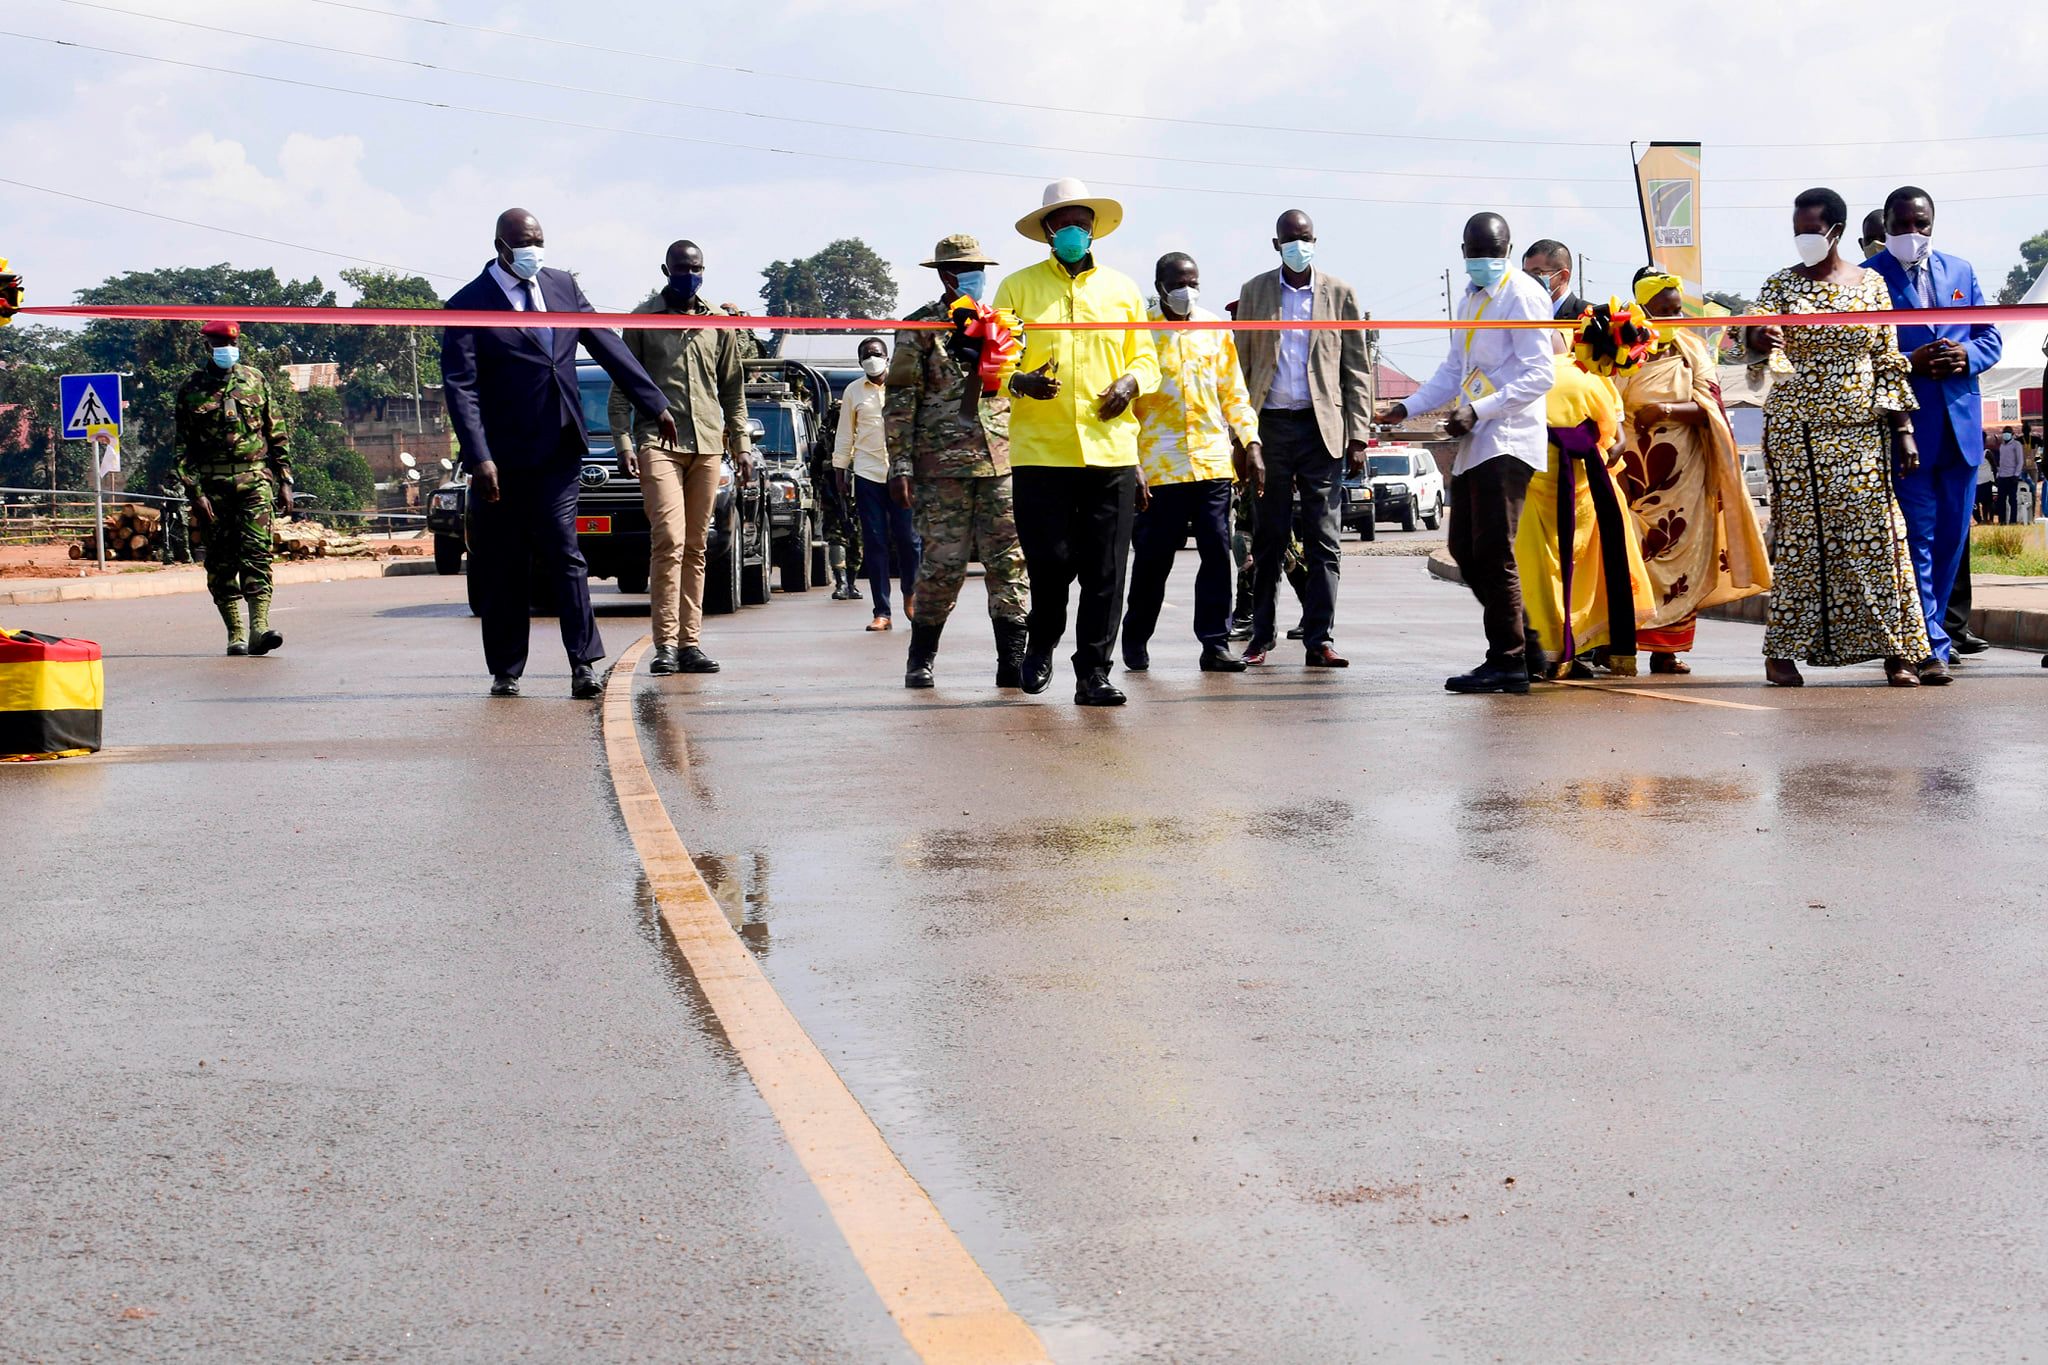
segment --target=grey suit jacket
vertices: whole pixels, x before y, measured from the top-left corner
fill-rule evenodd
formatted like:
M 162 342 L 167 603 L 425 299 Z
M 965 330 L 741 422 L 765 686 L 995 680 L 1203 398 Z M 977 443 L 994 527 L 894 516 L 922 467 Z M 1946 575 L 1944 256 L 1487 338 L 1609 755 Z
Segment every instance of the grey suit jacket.
M 1308 365 L 1311 401 L 1325 446 L 1334 457 L 1343 455 L 1348 440 L 1367 440 L 1373 402 L 1372 380 L 1364 334 L 1361 330 L 1311 332 Z M 1280 332 L 1260 330 L 1236 332 L 1235 336 L 1252 408 L 1263 408 L 1277 369 Z M 1362 316 L 1352 286 L 1319 268 L 1313 274 L 1312 319 L 1357 319 Z M 1281 316 L 1281 276 L 1279 268 L 1246 281 L 1239 294 L 1237 318 L 1241 321 L 1278 320 Z

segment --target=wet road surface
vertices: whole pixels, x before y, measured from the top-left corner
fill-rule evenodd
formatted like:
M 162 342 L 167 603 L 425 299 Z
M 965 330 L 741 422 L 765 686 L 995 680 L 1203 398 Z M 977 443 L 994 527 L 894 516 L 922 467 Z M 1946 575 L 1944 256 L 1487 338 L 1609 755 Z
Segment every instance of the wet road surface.
M 1348 558 L 1338 624 L 1349 672 L 1308 673 L 1287 645 L 1260 674 L 1200 675 L 1185 616 L 1191 561 L 1124 711 L 1074 709 L 1064 663 L 1044 698 L 994 693 L 978 581 L 946 634 L 935 693 L 900 688 L 905 633 L 865 635 L 863 607 L 814 593 L 709 623 L 718 677 L 637 681 L 640 737 L 675 826 L 771 982 L 1003 1294 L 1060 1360 L 2022 1360 L 2048 1338 L 2048 1128 L 2044 1123 L 2041 671 L 2034 656 L 1994 651 L 1945 691 L 1890 691 L 1876 668 L 1811 672 L 1802 692 L 1764 689 L 1754 626 L 1705 623 L 1694 677 L 1637 686 L 1757 710 L 1556 688 L 1525 699 L 1449 697 L 1440 680 L 1477 660 L 1477 608 L 1415 560 Z M 272 660 L 220 660 L 204 598 L 22 610 L 8 624 L 91 634 L 109 646 L 109 753 L 90 763 L 0 772 L 16 898 L 0 922 L 5 1142 L 0 1145 L 0 1336 L 27 1358 L 325 1357 L 895 1360 L 910 1356 L 659 928 L 606 782 L 593 709 L 572 703 L 545 624 L 527 699 L 489 704 L 458 582 L 419 579 L 298 589 L 281 602 L 288 647 Z M 606 593 L 614 652 L 645 623 Z

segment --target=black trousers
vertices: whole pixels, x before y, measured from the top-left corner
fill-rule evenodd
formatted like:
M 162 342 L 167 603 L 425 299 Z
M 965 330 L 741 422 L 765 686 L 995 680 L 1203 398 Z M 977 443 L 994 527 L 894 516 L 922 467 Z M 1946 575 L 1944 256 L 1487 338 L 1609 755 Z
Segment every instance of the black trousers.
M 1276 638 L 1275 621 L 1277 587 L 1289 538 L 1298 526 L 1304 563 L 1302 643 L 1309 651 L 1330 643 L 1341 562 L 1340 535 L 1342 458 L 1327 450 L 1313 411 L 1268 409 L 1259 415 L 1267 484 L 1260 498 L 1254 536 L 1254 614 L 1252 647 L 1271 647 Z
M 1995 478 L 1997 518 L 2002 524 L 2012 525 L 2018 523 L 2018 489 L 2020 480 L 2018 476 L 1999 476 Z
M 1194 634 L 1205 647 L 1223 649 L 1228 643 L 1231 581 L 1229 523 L 1232 486 L 1231 479 L 1210 479 L 1152 487 L 1149 506 L 1135 518 L 1129 600 L 1122 627 L 1125 652 L 1145 650 L 1156 627 L 1166 585 L 1177 556 L 1192 529 L 1200 558 L 1194 593 Z
M 529 650 L 531 594 L 542 580 L 552 589 L 567 657 L 572 665 L 592 663 L 606 655 L 590 605 L 587 564 L 578 547 L 575 526 L 580 468 L 588 450 L 582 431 L 565 428 L 560 455 L 541 467 L 499 469 L 501 499 L 494 504 L 472 497 L 471 573 L 481 574 L 482 632 L 487 666 L 493 675 L 522 676 Z
M 1949 638 L 1953 640 L 1968 632 L 1973 604 L 1973 588 L 1968 553 L 1966 546 L 1944 614 L 1943 627 Z
M 1448 549 L 1464 580 L 1481 604 L 1488 648 L 1487 663 L 1500 668 L 1527 667 L 1523 602 L 1513 543 L 1534 469 L 1512 456 L 1498 456 L 1452 479 Z
M 1109 667 L 1122 611 L 1133 524 L 1136 468 L 1016 466 L 1012 474 L 1016 526 L 1030 581 L 1029 649 L 1048 655 L 1065 635 L 1070 587 L 1079 582 L 1073 662 L 1077 677 Z

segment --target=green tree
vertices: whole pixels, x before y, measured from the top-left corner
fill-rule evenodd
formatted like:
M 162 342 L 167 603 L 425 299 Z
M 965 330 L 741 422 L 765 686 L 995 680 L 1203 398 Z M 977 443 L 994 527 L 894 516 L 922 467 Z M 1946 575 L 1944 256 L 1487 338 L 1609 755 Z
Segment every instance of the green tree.
M 64 443 L 58 438 L 56 403 L 59 374 L 85 371 L 87 367 L 76 332 L 52 327 L 36 327 L 17 324 L 0 329 L 0 487 L 48 487 L 51 481 L 50 461 L 56 457 L 59 486 L 74 487 L 87 477 L 88 457 L 82 442 Z
M 342 419 L 346 408 L 343 392 L 330 388 L 313 388 L 304 393 L 296 393 L 280 376 L 272 392 L 289 425 L 296 490 L 317 498 L 320 510 L 362 510 L 373 505 L 375 496 L 374 475 L 361 454 L 350 445 Z
M 791 261 L 776 261 L 762 271 L 766 281 L 760 292 L 769 316 L 888 317 L 894 313 L 898 290 L 886 262 L 859 238 L 837 239 L 812 256 Z
M 2048 264 L 2048 231 L 2043 231 L 2022 242 L 2019 248 L 2022 261 L 2010 270 L 2007 279 L 1996 300 L 1999 304 L 2015 304 L 2020 302 Z
M 207 349 L 196 325 L 190 323 L 101 319 L 88 324 L 79 343 L 86 369 L 124 372 L 124 452 L 132 470 L 139 461 L 141 474 L 130 473 L 128 483 L 135 488 L 153 488 L 169 478 L 175 459 L 174 399 L 178 389 L 199 365 Z M 308 282 L 280 280 L 272 269 L 239 270 L 223 265 L 124 273 L 78 293 L 80 304 L 236 304 L 290 306 L 334 306 L 336 296 L 316 278 Z M 336 362 L 337 328 L 308 324 L 254 324 L 243 328 L 240 344 L 243 360 L 273 378 L 275 390 L 290 391 L 276 370 L 286 363 Z
M 381 418 L 386 401 L 395 397 L 407 397 L 440 386 L 440 329 L 405 327 L 349 327 L 331 328 L 337 335 L 333 346 L 343 374 L 342 394 L 352 408 L 374 408 Z M 341 271 L 342 280 L 361 294 L 354 307 L 436 309 L 442 305 L 438 294 L 426 278 L 379 270 L 351 268 Z

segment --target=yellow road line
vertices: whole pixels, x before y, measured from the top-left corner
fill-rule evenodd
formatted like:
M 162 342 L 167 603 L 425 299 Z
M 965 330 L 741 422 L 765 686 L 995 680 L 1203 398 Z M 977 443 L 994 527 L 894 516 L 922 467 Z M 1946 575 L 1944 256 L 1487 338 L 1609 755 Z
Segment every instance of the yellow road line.
M 1676 690 L 1659 690 L 1619 686 L 1596 680 L 1557 679 L 1558 685 L 1586 688 L 1599 691 L 1619 693 L 1665 701 L 1751 711 L 1775 711 L 1780 708 L 1764 705 L 1734 702 L 1709 698 L 1683 696 Z
M 633 674 L 651 640 L 644 636 L 621 656 L 606 686 L 602 710 L 603 739 L 614 791 L 667 930 L 683 954 L 726 1034 L 881 1299 L 912 1349 L 930 1365 L 994 1365 L 1050 1361 L 1042 1343 L 1002 1297 L 776 992 L 737 935 L 682 843 L 660 799 L 642 753 L 632 711 Z

